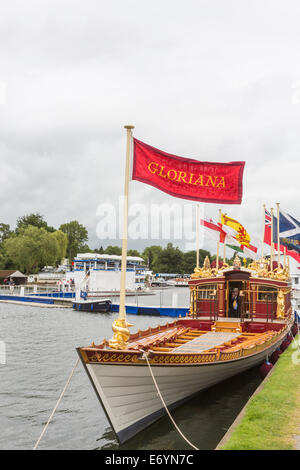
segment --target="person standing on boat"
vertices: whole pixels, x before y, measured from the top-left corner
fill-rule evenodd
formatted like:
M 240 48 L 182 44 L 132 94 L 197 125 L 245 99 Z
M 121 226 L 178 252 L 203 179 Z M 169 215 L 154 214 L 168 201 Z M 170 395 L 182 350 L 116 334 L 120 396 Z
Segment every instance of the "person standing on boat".
M 232 294 L 229 301 L 229 316 L 234 318 L 238 318 L 240 315 L 240 303 L 239 290 L 238 288 L 234 288 L 232 292 Z

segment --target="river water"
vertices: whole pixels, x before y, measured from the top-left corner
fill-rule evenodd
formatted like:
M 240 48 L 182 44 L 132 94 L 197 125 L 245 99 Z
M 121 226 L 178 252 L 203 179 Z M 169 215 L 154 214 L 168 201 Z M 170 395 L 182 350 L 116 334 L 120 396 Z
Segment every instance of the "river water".
M 32 449 L 56 402 L 77 359 L 76 347 L 87 345 L 94 341 L 98 344 L 104 336 L 109 339 L 112 335 L 111 326 L 116 314 L 99 314 L 75 311 L 67 308 L 54 308 L 0 303 L 0 348 L 5 342 L 6 356 L 6 364 L 0 364 L 0 449 Z M 87 376 L 80 362 L 69 387 L 39 447 L 41 449 L 115 449 L 119 447 Z M 201 449 L 214 449 L 239 412 L 260 382 L 258 369 L 256 368 L 200 393 L 193 399 L 172 412 L 174 419 L 188 439 Z M 188 449 L 187 445 L 182 439 L 166 416 L 119 448 L 122 449 Z M 135 325 L 131 332 L 167 322 L 168 318 L 129 316 L 129 321 Z M 140 297 L 139 302 L 146 304 L 157 305 L 157 296 L 146 302 Z

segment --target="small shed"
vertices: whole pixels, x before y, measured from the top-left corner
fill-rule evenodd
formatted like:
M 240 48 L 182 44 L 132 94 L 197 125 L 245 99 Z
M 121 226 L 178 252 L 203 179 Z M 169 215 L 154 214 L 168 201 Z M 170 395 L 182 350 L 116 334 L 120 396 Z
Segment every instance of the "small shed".
M 26 284 L 27 280 L 27 276 L 21 273 L 20 271 L 16 270 L 0 270 L 0 284 L 4 284 L 4 280 L 6 279 L 10 280 L 11 279 L 14 281 L 16 285 Z

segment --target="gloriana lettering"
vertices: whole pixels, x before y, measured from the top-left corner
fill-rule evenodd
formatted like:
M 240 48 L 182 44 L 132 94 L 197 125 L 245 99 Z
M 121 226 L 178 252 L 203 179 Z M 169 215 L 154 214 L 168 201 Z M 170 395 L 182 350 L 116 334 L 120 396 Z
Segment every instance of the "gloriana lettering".
M 148 164 L 148 169 L 151 174 L 156 174 L 162 178 L 172 180 L 170 181 L 182 182 L 189 185 L 202 186 L 210 187 L 218 189 L 223 189 L 226 187 L 225 180 L 225 176 L 216 176 L 200 174 L 196 175 L 193 173 L 187 173 L 183 171 L 178 171 L 174 169 L 166 169 L 165 166 L 159 164 L 159 163 L 153 161 Z

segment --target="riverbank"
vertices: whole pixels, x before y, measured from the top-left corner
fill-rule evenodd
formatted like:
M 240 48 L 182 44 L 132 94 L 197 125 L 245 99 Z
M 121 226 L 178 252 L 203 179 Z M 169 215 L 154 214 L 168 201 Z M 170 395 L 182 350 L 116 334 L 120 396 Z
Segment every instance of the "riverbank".
M 286 351 L 282 354 L 270 373 L 261 385 L 255 394 L 251 398 L 217 448 L 219 450 L 300 450 L 300 354 L 295 347 L 295 342 L 292 342 Z

